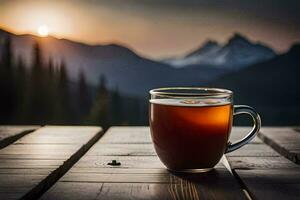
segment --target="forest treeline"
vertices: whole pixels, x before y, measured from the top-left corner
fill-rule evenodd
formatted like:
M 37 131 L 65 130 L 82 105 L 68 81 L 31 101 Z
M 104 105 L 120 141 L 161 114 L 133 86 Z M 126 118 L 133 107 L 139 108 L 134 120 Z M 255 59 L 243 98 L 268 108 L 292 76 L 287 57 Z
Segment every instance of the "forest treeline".
M 88 84 L 83 71 L 79 73 L 78 81 L 71 81 L 68 76 L 65 62 L 63 60 L 58 64 L 54 64 L 53 60 L 49 57 L 46 61 L 41 58 L 47 57 L 42 54 L 42 50 L 37 40 L 32 48 L 31 64 L 27 67 L 24 61 L 22 55 L 14 55 L 13 51 L 11 38 L 7 37 L 4 41 L 1 51 L 0 62 L 0 124 L 73 124 L 100 125 L 105 128 L 114 125 L 138 125 L 145 124 L 147 117 L 145 114 L 147 107 L 143 101 L 137 98 L 121 95 L 117 89 L 112 90 L 108 89 L 105 76 L 101 75 L 97 87 L 93 87 Z

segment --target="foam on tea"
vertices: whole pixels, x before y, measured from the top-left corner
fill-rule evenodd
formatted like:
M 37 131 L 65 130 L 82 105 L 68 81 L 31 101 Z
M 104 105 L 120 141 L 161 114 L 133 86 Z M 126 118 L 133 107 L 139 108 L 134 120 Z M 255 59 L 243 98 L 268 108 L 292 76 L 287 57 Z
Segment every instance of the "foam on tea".
M 150 99 L 150 107 L 151 111 L 150 122 L 153 142 L 157 153 L 164 164 L 171 169 L 179 169 L 208 168 L 213 166 L 219 161 L 227 146 L 232 120 L 232 106 L 228 101 L 217 99 L 185 99 Z
M 151 98 L 150 103 L 157 104 L 169 105 L 176 106 L 196 106 L 196 107 L 200 106 L 204 106 L 219 105 L 229 104 L 230 103 L 224 100 L 216 99 L 205 99 L 201 100 L 197 99 L 152 99 Z

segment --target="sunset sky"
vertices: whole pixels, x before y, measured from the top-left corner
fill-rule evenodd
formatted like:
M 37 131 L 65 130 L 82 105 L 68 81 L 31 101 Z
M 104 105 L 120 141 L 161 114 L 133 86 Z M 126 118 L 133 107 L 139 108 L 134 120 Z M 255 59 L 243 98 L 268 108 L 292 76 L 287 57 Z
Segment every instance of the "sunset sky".
M 61 38 L 66 38 L 91 44 L 98 44 L 116 42 L 127 45 L 142 55 L 156 59 L 183 54 L 199 46 L 209 38 L 223 43 L 236 32 L 240 32 L 255 41 L 262 41 L 279 52 L 285 52 L 293 42 L 300 41 L 300 1 L 294 0 L 265 0 L 239 1 L 229 0 L 225 1 L 211 0 L 107 0 L 88 0 L 84 1 L 74 0 L 42 0 L 38 1 L 28 0 L 0 0 L 0 27 L 19 34 L 28 33 L 37 34 L 37 28 L 45 24 L 49 29 L 49 34 Z

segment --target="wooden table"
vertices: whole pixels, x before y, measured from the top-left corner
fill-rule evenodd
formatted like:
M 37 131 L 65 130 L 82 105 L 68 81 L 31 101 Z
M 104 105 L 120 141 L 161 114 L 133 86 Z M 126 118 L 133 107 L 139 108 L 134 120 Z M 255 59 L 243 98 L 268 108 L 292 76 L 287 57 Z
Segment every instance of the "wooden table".
M 249 144 L 240 149 L 225 156 L 212 172 L 200 174 L 176 174 L 168 172 L 158 159 L 151 143 L 149 127 L 111 127 L 104 135 L 101 128 L 84 126 L 62 126 L 28 127 L 0 126 L 0 199 L 66 199 L 170 199 L 289 199 L 300 199 L 300 167 L 299 163 L 300 137 L 299 128 L 274 128 L 269 127 L 263 128 L 259 135 Z M 238 127 L 233 129 L 231 140 L 235 140 L 243 136 L 248 127 Z M 107 165 L 114 160 L 121 164 L 117 166 Z

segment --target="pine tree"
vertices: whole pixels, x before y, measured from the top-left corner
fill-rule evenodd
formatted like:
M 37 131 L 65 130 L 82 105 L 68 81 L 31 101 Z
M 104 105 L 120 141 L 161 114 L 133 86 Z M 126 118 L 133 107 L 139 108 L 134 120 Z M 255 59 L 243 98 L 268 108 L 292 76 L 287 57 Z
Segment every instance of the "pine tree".
M 49 75 L 47 67 L 43 62 L 41 49 L 39 44 L 37 41 L 34 45 L 32 58 L 33 62 L 31 69 L 30 88 L 29 86 L 30 95 L 30 99 L 29 120 L 30 122 L 36 124 L 47 124 L 51 116 L 52 109 L 51 106 L 53 100 L 50 91 L 49 79 Z
M 68 85 L 68 77 L 66 69 L 66 66 L 64 61 L 61 61 L 59 68 L 58 79 L 58 85 L 59 111 L 60 115 L 58 116 L 59 122 L 60 123 L 69 123 L 70 121 L 71 112 L 70 99 L 70 95 Z
M 47 66 L 49 77 L 52 78 L 53 78 L 54 74 L 55 74 L 54 70 L 54 66 L 52 57 L 49 57 L 48 64 L 48 68 Z
M 110 106 L 111 120 L 113 125 L 121 125 L 123 116 L 122 115 L 122 101 L 118 88 L 115 89 L 115 90 L 111 92 L 111 99 Z
M 41 54 L 40 46 L 39 45 L 37 41 L 33 46 L 32 57 L 33 62 L 31 67 L 30 82 L 30 89 L 29 87 L 30 95 L 30 101 L 29 116 L 29 122 L 37 124 L 44 121 L 43 116 L 44 111 L 43 113 L 44 108 L 43 99 L 44 98 L 43 93 L 43 75 L 42 71 Z
M 100 125 L 105 129 L 107 129 L 109 126 L 110 125 L 109 120 L 109 93 L 107 89 L 106 82 L 104 75 L 101 75 L 99 81 L 99 85 L 97 90 L 96 99 L 92 108 L 90 116 L 90 122 L 93 124 Z
M 79 75 L 78 88 L 78 104 L 80 121 L 83 122 L 83 121 L 87 116 L 88 115 L 91 108 L 91 95 L 88 87 L 86 81 L 85 76 L 83 71 L 80 71 Z
M 0 89 L 1 93 L 0 100 L 0 114 L 1 112 L 0 121 L 2 123 L 10 123 L 13 116 L 14 100 L 13 70 L 12 60 L 13 56 L 12 46 L 11 42 L 11 38 L 8 36 L 4 42 L 3 48 L 2 51 L 0 67 Z
M 17 60 L 17 63 L 14 76 L 15 84 L 15 95 L 16 99 L 14 117 L 14 122 L 15 122 L 19 124 L 23 124 L 25 120 L 26 116 L 26 112 L 28 112 L 28 95 L 27 91 L 28 87 L 27 80 L 28 82 L 27 76 L 26 67 L 23 60 L 21 56 L 19 56 Z
M 48 60 L 47 65 L 45 70 L 47 71 L 46 74 L 46 78 L 47 86 L 46 84 L 47 90 L 47 96 L 48 102 L 47 100 L 48 108 L 48 114 L 47 119 L 48 117 L 48 121 L 47 123 L 51 124 L 55 124 L 56 122 L 56 118 L 59 113 L 58 111 L 58 107 L 57 98 L 56 98 L 58 95 L 57 91 L 58 89 L 55 71 L 52 57 L 49 57 Z
M 1 57 L 1 62 L 6 69 L 11 69 L 12 67 L 12 61 L 13 55 L 12 46 L 11 37 L 9 36 L 8 35 L 4 42 L 3 49 Z

